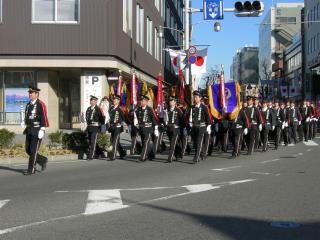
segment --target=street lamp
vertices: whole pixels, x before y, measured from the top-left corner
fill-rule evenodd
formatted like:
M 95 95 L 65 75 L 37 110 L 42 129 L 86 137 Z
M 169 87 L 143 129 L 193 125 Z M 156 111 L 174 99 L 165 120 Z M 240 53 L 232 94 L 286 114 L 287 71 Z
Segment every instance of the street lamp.
M 173 28 L 167 27 L 159 26 L 158 37 L 160 38 L 164 38 L 164 29 L 168 29 L 171 30 L 184 34 L 184 30 L 181 30 Z

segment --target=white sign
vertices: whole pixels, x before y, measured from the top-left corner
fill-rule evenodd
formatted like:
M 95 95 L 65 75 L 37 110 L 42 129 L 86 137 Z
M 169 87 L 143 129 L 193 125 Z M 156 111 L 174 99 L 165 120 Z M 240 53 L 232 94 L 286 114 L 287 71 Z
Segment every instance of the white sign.
M 84 109 L 86 110 L 90 105 L 90 95 L 96 96 L 99 100 L 97 101 L 100 101 L 103 96 L 102 95 L 102 75 L 99 73 L 94 74 L 96 75 L 85 75 L 84 78 L 84 96 L 83 101 Z

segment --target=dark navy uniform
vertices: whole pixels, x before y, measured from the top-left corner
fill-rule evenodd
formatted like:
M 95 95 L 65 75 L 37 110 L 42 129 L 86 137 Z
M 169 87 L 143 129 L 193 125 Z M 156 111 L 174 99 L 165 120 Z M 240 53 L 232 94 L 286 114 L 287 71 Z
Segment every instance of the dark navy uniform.
M 110 161 L 115 160 L 116 155 L 117 151 L 119 152 L 120 156 L 121 159 L 125 157 L 126 156 L 126 152 L 125 151 L 122 147 L 120 143 L 120 135 L 123 131 L 123 123 L 126 122 L 128 123 L 127 119 L 126 119 L 124 114 L 120 107 L 121 106 L 114 107 L 116 106 L 112 106 L 110 109 L 109 113 L 110 117 L 110 121 L 109 122 L 110 126 L 108 130 L 111 134 L 112 147 L 112 151 L 110 155 Z
M 184 123 L 184 119 L 183 112 L 177 107 L 172 108 L 174 109 L 170 109 L 166 111 L 168 121 L 166 123 L 167 129 L 167 133 L 170 143 L 170 149 L 168 158 L 168 162 L 172 162 L 174 154 L 177 159 L 182 157 L 182 147 L 180 139 L 181 133 L 181 131 L 185 128 Z
M 289 117 L 288 121 L 289 127 L 289 137 L 292 137 L 294 141 L 295 145 L 297 142 L 297 129 L 300 119 L 300 114 L 298 109 L 294 107 L 289 109 Z M 291 142 L 290 140 L 289 142 Z
M 247 136 L 246 135 L 248 149 L 248 153 L 249 155 L 252 154 L 255 144 L 255 142 L 257 138 L 256 136 L 259 134 L 259 125 L 262 124 L 262 123 L 259 110 L 255 107 L 253 105 L 246 108 L 245 107 L 245 112 L 249 120 L 251 127 Z
M 278 148 L 280 142 L 282 126 L 284 117 L 283 114 L 284 114 L 280 107 L 273 109 L 273 114 L 275 121 L 274 140 L 275 138 L 275 149 L 279 149 Z
M 136 117 L 138 121 L 139 133 L 141 137 L 143 147 L 142 148 L 141 157 L 140 161 L 146 161 L 148 157 L 151 161 L 155 156 L 155 154 L 149 144 L 151 140 L 152 136 L 154 130 L 158 128 L 158 123 L 153 109 L 149 106 L 147 106 L 144 108 L 140 106 L 136 110 Z
M 262 118 L 264 123 L 263 122 L 263 127 L 261 133 L 262 151 L 267 151 L 268 147 L 268 141 L 269 131 L 271 131 L 275 125 L 275 121 L 273 113 L 273 110 L 267 107 L 266 109 L 262 108 L 261 111 Z
M 24 133 L 26 136 L 26 142 L 25 144 L 26 152 L 29 156 L 28 170 L 25 174 L 35 174 L 36 167 L 37 162 L 41 167 L 43 172 L 45 170 L 48 159 L 38 153 L 39 149 L 45 129 L 49 126 L 45 104 L 41 100 L 37 99 L 34 102 L 30 101 L 26 106 L 24 123 L 26 127 Z M 33 87 L 29 87 L 29 92 L 38 92 L 41 90 Z M 42 131 L 42 136 L 39 135 L 40 131 Z
M 204 104 L 200 103 L 199 105 L 193 105 L 191 109 L 190 120 L 189 122 L 192 128 L 191 129 L 192 132 L 191 135 L 193 139 L 196 152 L 193 161 L 195 162 L 199 162 L 199 160 L 200 156 L 203 160 L 205 158 L 207 146 L 204 146 L 204 136 L 207 130 L 207 127 L 211 125 L 208 109 Z
M 232 123 L 231 127 L 233 139 L 232 144 L 233 142 L 233 150 L 232 157 L 236 157 L 239 156 L 240 148 L 241 144 L 241 140 L 243 136 L 243 133 L 244 129 L 248 129 L 250 127 L 250 123 L 248 118 L 244 109 L 240 109 L 240 110 L 235 119 Z
M 303 132 L 305 141 L 308 141 L 309 133 L 309 128 L 311 116 L 311 108 L 305 105 L 301 107 L 300 107 L 299 111 L 300 111 L 302 126 L 303 124 Z
M 100 132 L 100 127 L 102 120 L 102 114 L 99 107 L 97 105 L 92 107 L 91 106 L 87 108 L 86 113 L 87 131 L 88 135 L 89 147 L 88 160 L 91 160 L 102 152 L 102 150 L 98 147 L 100 146 L 96 146 L 98 133 Z

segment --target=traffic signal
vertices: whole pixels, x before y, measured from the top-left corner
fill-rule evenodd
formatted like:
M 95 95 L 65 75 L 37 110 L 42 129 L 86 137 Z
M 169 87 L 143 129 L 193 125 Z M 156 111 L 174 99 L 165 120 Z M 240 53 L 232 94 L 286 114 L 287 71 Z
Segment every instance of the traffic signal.
M 245 1 L 243 2 L 239 1 L 235 2 L 234 7 L 234 14 L 239 17 L 257 17 L 261 16 L 264 10 L 264 6 L 263 2 L 257 0 L 255 1 Z

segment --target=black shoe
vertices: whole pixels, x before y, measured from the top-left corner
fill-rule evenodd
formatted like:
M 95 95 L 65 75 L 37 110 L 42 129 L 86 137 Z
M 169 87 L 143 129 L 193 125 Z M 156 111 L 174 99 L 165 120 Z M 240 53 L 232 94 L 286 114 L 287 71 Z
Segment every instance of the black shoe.
M 41 166 L 41 170 L 42 172 L 46 170 L 48 160 L 46 157 L 45 160 L 43 164 Z
M 115 158 L 111 158 L 107 161 L 115 161 Z
M 35 173 L 35 170 L 34 172 L 31 170 L 27 170 L 23 172 L 23 175 L 27 175 L 25 176 L 31 175 Z
M 149 154 L 148 158 L 151 162 L 154 158 L 155 160 L 155 156 L 152 152 L 151 154 Z

